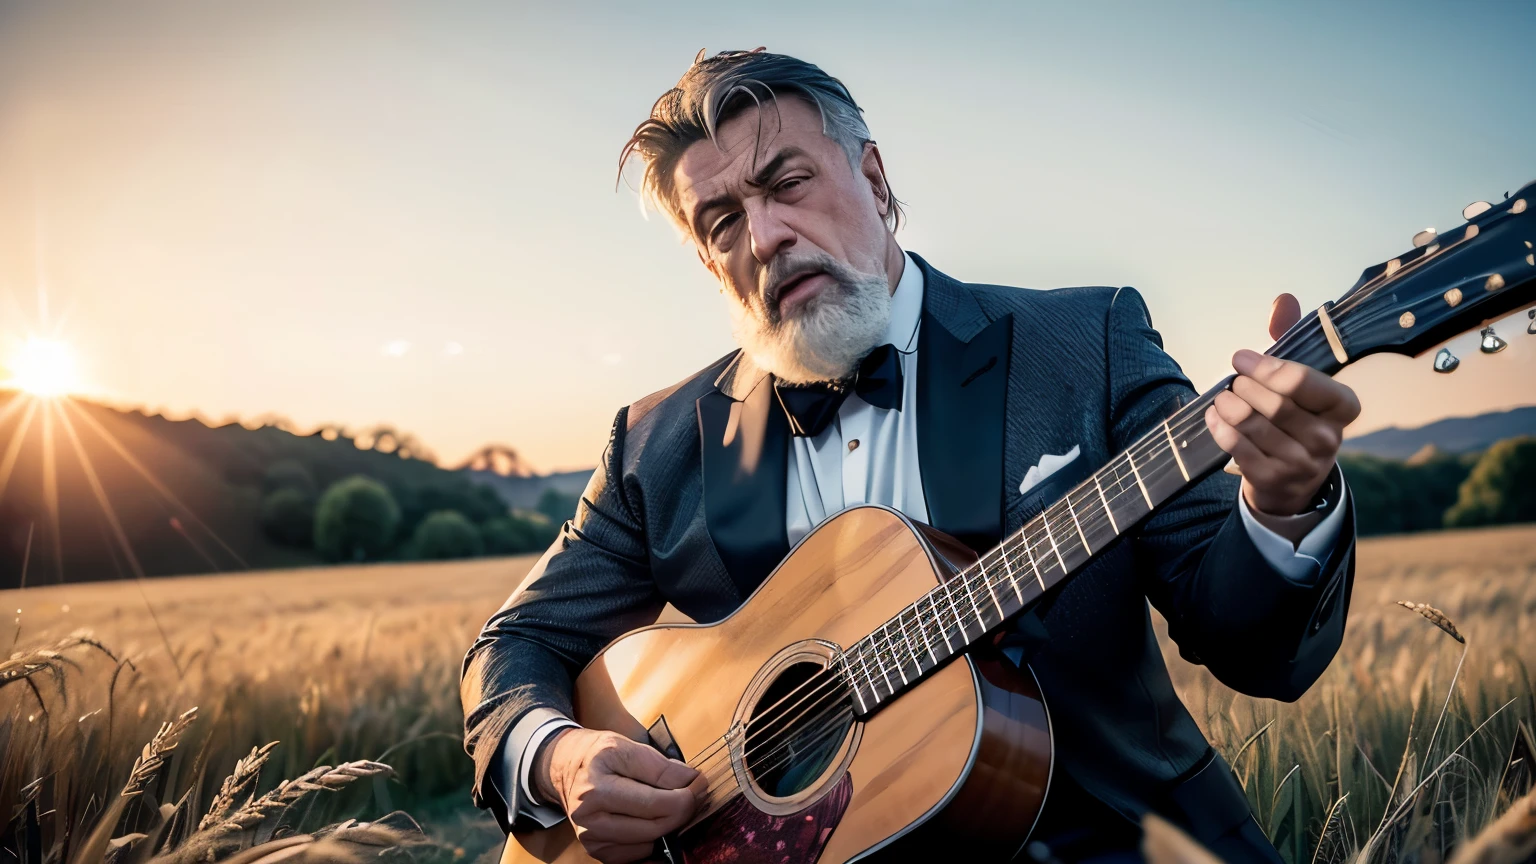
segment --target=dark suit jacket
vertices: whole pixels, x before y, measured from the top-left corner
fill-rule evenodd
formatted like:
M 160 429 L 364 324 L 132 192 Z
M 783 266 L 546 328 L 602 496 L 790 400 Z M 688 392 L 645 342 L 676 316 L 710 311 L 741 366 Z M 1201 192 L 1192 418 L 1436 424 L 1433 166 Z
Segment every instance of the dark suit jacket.
M 618 411 L 607 447 L 573 519 L 486 628 L 464 659 L 461 693 L 466 715 L 466 748 L 476 762 L 475 801 L 509 828 L 508 806 L 492 782 L 492 765 L 504 735 L 523 714 L 540 706 L 569 713 L 571 680 L 607 642 L 654 620 L 666 602 L 698 621 L 720 620 L 739 606 L 789 550 L 785 530 L 788 425 L 765 373 L 737 351 L 680 383 Z M 1165 615 L 1182 653 L 1240 692 L 1285 700 L 1298 698 L 1328 665 L 1342 638 L 1353 570 L 1353 517 L 1315 580 L 1299 585 L 1274 571 L 1251 543 L 1236 509 L 1238 478 L 1219 472 L 1197 484 L 1097 558 L 1033 616 L 1031 661 L 1053 716 L 1059 767 L 1102 802 L 1130 818 L 1156 808 L 1203 837 L 1215 837 L 1249 816 L 1241 791 L 1225 770 L 1206 771 L 1212 751 L 1172 688 L 1151 624 L 1147 600 Z M 1022 524 L 1047 497 L 1058 496 L 1156 424 L 1195 392 L 1166 352 L 1137 291 L 1097 287 L 1037 291 L 955 282 L 914 255 L 926 278 L 919 343 L 918 424 L 920 467 L 931 523 L 982 551 Z M 1076 444 L 1082 455 L 1027 498 L 1016 491 L 1026 470 L 1046 453 L 1065 454 Z

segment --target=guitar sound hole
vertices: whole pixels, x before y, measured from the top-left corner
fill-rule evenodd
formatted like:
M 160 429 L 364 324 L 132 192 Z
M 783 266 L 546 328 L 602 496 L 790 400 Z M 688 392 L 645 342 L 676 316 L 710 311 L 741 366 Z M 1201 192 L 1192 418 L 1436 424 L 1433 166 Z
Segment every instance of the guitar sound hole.
M 744 766 L 762 791 L 772 797 L 789 797 L 806 789 L 824 772 L 837 755 L 853 721 L 851 696 L 843 682 L 816 663 L 802 662 L 787 666 L 763 693 L 754 706 L 746 725 Z

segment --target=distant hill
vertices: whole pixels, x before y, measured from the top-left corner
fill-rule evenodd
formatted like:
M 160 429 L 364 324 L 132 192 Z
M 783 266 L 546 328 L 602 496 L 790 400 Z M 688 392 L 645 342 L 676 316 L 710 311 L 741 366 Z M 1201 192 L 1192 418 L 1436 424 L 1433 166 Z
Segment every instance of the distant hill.
M 397 536 L 402 545 L 430 511 L 456 509 L 479 527 L 509 516 L 510 501 L 466 472 L 444 469 L 426 461 L 360 447 L 335 429 L 302 436 L 271 425 L 250 429 L 231 423 L 221 426 L 115 409 L 79 399 L 44 401 L 0 390 L 0 588 L 17 587 L 25 569 L 27 585 L 131 577 L 136 570 L 152 576 L 322 564 L 312 547 L 275 543 L 262 528 L 262 503 L 272 486 L 274 465 L 286 475 L 296 471 L 317 494 L 344 477 L 365 474 L 387 487 L 402 513 Z M 533 536 L 515 542 L 550 542 Z M 393 556 L 410 554 L 404 545 Z
M 592 469 L 527 476 L 505 476 L 486 470 L 460 469 L 476 482 L 494 489 L 511 507 L 528 510 L 535 508 L 544 492 L 551 488 L 565 496 L 580 496 L 592 474 Z
M 1343 441 L 1342 451 L 1361 453 L 1388 459 L 1408 460 L 1428 446 L 1443 454 L 1458 454 L 1482 450 L 1499 440 L 1526 435 L 1536 435 L 1536 405 L 1499 412 L 1488 413 L 1471 417 L 1449 418 L 1411 429 L 1391 427 Z

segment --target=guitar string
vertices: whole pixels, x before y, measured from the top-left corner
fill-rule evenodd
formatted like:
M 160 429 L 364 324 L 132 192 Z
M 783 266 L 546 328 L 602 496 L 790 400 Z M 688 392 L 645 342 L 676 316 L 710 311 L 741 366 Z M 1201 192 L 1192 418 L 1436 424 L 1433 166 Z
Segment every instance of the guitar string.
M 1166 440 L 1159 440 L 1155 433 L 1148 433 L 1124 453 L 1131 454 L 1131 458 L 1135 458 L 1135 451 L 1139 449 L 1142 451 L 1140 455 L 1144 459 L 1150 456 L 1155 455 L 1166 448 L 1171 451 L 1171 446 Z M 800 735 L 805 735 L 805 728 L 810 724 L 802 724 L 801 726 L 792 730 L 780 730 L 769 736 L 768 740 L 752 745 L 748 745 L 744 748 L 743 757 L 745 759 L 755 756 L 771 755 L 777 750 L 770 750 L 768 754 L 762 754 L 762 747 L 771 745 L 775 738 L 788 732 L 792 731 Z M 967 584 L 967 590 L 974 598 L 975 584 L 985 584 L 988 588 L 989 593 L 992 593 L 992 589 L 999 587 L 1007 587 L 1002 578 L 994 579 L 991 575 L 986 573 L 985 567 L 973 565 L 982 579 L 971 578 L 967 580 L 962 584 Z M 749 730 L 754 725 L 761 727 L 766 726 L 770 729 L 772 724 L 776 724 L 786 725 L 794 722 L 816 707 L 816 703 L 812 703 L 812 705 L 801 711 L 799 715 L 788 720 L 784 720 L 782 716 L 773 718 L 769 721 L 768 719 L 771 715 L 767 712 L 757 718 L 753 718 L 747 725 Z M 1139 493 L 1139 487 L 1131 487 L 1127 488 L 1123 483 L 1124 478 L 1117 476 L 1116 481 L 1117 487 L 1112 499 L 1118 502 L 1123 497 L 1131 495 L 1134 491 Z M 1163 478 L 1163 475 L 1171 475 L 1174 469 L 1167 464 L 1170 460 L 1160 463 L 1156 463 L 1149 465 L 1156 473 L 1152 475 L 1154 479 L 1159 480 Z M 842 689 L 834 687 L 838 683 L 834 678 L 820 682 L 821 686 L 816 689 L 818 690 L 825 689 L 826 686 L 832 686 L 835 688 L 833 693 L 827 695 L 833 697 L 837 702 L 841 702 L 844 694 Z M 886 689 L 890 691 L 886 698 L 895 694 L 897 688 L 891 683 L 889 670 L 883 667 L 883 661 L 877 653 L 877 664 L 882 665 L 882 676 L 885 680 Z M 1025 531 L 1021 531 L 1016 533 L 1015 537 L 1009 539 L 1017 539 L 1019 535 L 1023 535 L 1023 541 L 1027 543 L 1033 543 L 1038 544 L 1039 540 L 1048 536 L 1044 533 L 1038 533 L 1031 535 Z M 977 623 L 985 628 L 984 632 L 989 631 L 999 625 L 1006 616 L 1002 614 L 999 608 L 1000 617 L 998 622 L 993 624 L 988 625 L 985 618 L 981 616 L 978 609 Z M 1180 429 L 1181 435 L 1186 435 L 1190 431 L 1189 427 L 1193 425 L 1193 416 L 1189 416 L 1180 421 Z M 1092 517 L 1092 521 L 1088 524 L 1096 529 L 1102 526 L 1102 523 L 1108 520 L 1107 514 L 1102 516 L 1096 515 Z M 880 698 L 877 685 L 874 680 L 870 677 L 866 670 L 866 676 L 872 693 L 876 698 Z M 816 695 L 816 690 L 804 695 L 795 705 L 791 705 L 788 710 L 792 710 L 811 696 Z M 1179 413 L 1186 409 L 1196 407 L 1200 407 L 1197 400 L 1174 414 L 1170 420 L 1178 417 Z M 931 668 L 925 669 L 921 666 L 920 658 L 915 657 L 915 651 L 913 651 L 914 659 L 918 660 L 919 675 L 924 674 Z M 694 760 L 699 767 L 703 767 L 704 762 L 699 758 L 708 755 L 708 750 Z M 810 723 L 823 722 L 821 717 L 811 719 Z M 796 689 L 802 689 L 807 685 L 811 684 L 812 680 L 809 680 Z M 838 659 L 846 661 L 849 655 L 846 652 Z M 1073 488 L 1072 492 L 1078 492 L 1083 490 L 1082 486 Z M 966 568 L 968 569 L 957 575 L 964 575 L 970 573 L 970 568 Z M 1060 505 L 1054 503 L 1051 508 L 1047 508 L 1047 519 L 1049 510 Z M 1042 520 L 1041 528 L 1043 532 L 1046 528 Z M 771 770 L 771 768 L 764 768 L 760 767 L 756 770 Z M 968 634 L 968 631 L 962 626 L 961 631 Z M 850 680 L 849 683 L 856 687 L 857 683 Z M 907 638 L 911 638 L 909 633 L 902 633 Z M 1005 543 L 999 545 L 999 549 L 1009 544 Z M 882 630 L 889 628 L 888 624 L 882 626 Z M 1119 457 L 1111 462 L 1107 467 L 1117 461 Z M 1032 591 L 1030 600 L 1034 599 L 1035 596 Z M 950 584 L 960 580 L 951 579 Z M 1063 517 L 1058 514 L 1056 518 L 1059 520 Z M 1068 570 L 1064 575 L 1071 573 L 1073 570 Z M 794 691 L 786 696 L 794 696 Z M 717 772 L 714 777 L 718 778 L 720 776 Z M 1203 410 L 1199 416 L 1203 419 Z M 784 745 L 780 745 L 780 749 L 788 744 L 788 742 Z M 734 768 L 731 773 L 734 780 Z M 946 624 L 945 631 L 948 632 L 948 628 Z M 901 625 L 905 628 L 904 620 Z M 835 704 L 831 709 L 835 711 Z M 942 587 L 948 587 L 948 583 Z M 780 712 L 781 715 L 788 712 Z M 987 557 L 992 557 L 990 553 Z M 900 662 L 906 663 L 896 658 Z M 823 714 L 827 713 L 824 709 Z M 716 746 L 715 750 L 720 749 Z M 1143 480 L 1147 478 L 1144 475 Z M 984 562 L 978 562 L 979 565 Z M 1085 547 L 1084 551 L 1088 551 Z M 889 633 L 885 634 L 889 637 Z M 957 624 L 960 623 L 957 619 Z M 1070 496 L 1071 492 L 1067 494 Z M 910 606 L 907 608 L 914 608 Z
M 1138 449 L 1143 460 L 1150 456 L 1155 455 L 1166 448 L 1172 449 L 1166 440 L 1152 432 L 1145 435 L 1123 453 L 1129 455 L 1131 459 L 1136 459 Z M 772 722 L 783 722 L 778 718 L 773 718 L 771 714 L 772 710 L 787 699 L 793 697 L 797 691 L 802 690 L 807 686 L 819 684 L 823 687 L 837 684 L 837 680 L 825 680 L 817 682 L 815 677 L 828 677 L 820 674 L 808 680 L 795 690 L 785 696 L 777 703 L 758 717 L 749 721 L 748 726 L 755 725 L 762 726 Z M 1195 426 L 1196 416 L 1203 418 L 1203 410 L 1199 415 L 1195 415 L 1192 409 L 1203 408 L 1198 399 L 1174 413 L 1169 419 L 1171 421 L 1178 420 L 1180 427 L 1180 435 L 1187 435 L 1191 427 Z M 1038 546 L 1041 539 L 1047 536 L 1044 532 L 1047 528 L 1042 520 L 1040 527 L 1041 533 L 1029 533 L 1027 529 L 1035 524 L 1033 519 L 1031 524 L 1010 538 L 1011 541 L 1022 539 L 1024 544 Z M 850 674 L 849 684 L 855 684 L 852 680 L 850 659 L 866 660 L 868 657 L 856 656 L 866 653 L 868 648 L 877 646 L 869 646 L 864 639 L 854 647 L 860 648 L 859 652 L 845 652 L 839 658 L 841 665 L 847 667 Z M 1127 478 L 1119 476 L 1118 471 L 1115 480 L 1116 488 L 1112 498 L 1118 502 L 1122 497 L 1129 496 L 1134 492 L 1140 492 L 1139 487 L 1128 487 L 1123 483 Z M 892 653 L 888 655 L 881 655 L 877 649 L 876 664 L 882 666 L 882 676 L 885 680 L 886 689 L 892 691 L 886 696 L 894 695 L 896 689 L 890 679 L 889 670 L 883 666 L 885 656 L 895 657 L 893 648 Z M 990 593 L 992 588 L 1001 587 L 1005 584 L 1001 578 L 995 579 L 985 572 L 984 560 L 979 563 L 984 566 L 972 566 L 979 570 Z M 942 587 L 947 589 L 954 584 L 958 583 L 967 585 L 967 590 L 973 594 L 978 580 L 972 578 L 963 580 L 952 579 Z M 1089 525 L 1096 530 L 1102 526 L 1103 522 L 1108 521 L 1108 515 L 1101 510 L 1095 513 Z M 1155 479 L 1160 479 L 1160 474 L 1171 474 L 1173 469 L 1166 462 L 1160 463 L 1154 463 L 1149 466 L 1159 472 Z M 869 684 L 872 695 L 880 699 L 878 688 L 873 677 L 868 673 L 866 665 L 865 678 Z M 695 757 L 694 764 L 702 766 L 706 758 L 711 754 L 711 749 Z M 997 626 L 997 624 L 988 625 L 985 618 L 980 615 L 978 610 L 977 622 L 985 628 L 984 632 Z M 792 710 L 807 698 L 813 695 L 815 691 L 806 694 L 794 705 L 789 706 L 788 710 Z M 915 657 L 915 650 L 911 652 L 918 661 L 919 675 L 926 673 L 931 666 L 926 669 L 921 666 L 920 658 Z M 969 640 L 969 632 L 958 617 L 957 622 L 961 627 L 961 632 L 965 634 L 964 638 Z M 1006 541 L 986 557 L 992 557 L 996 551 L 1003 550 L 1010 543 Z M 903 634 L 906 638 L 911 639 L 910 632 L 905 631 L 906 623 L 903 619 L 900 623 L 904 630 Z M 953 598 L 951 592 L 946 591 L 946 599 L 950 600 L 953 608 Z M 1070 491 L 1074 492 L 1083 491 L 1086 483 Z M 888 626 L 890 622 L 880 628 L 887 631 L 885 635 L 889 638 Z M 1117 455 L 1116 459 L 1107 464 L 1106 468 L 1111 466 L 1120 459 Z M 1059 506 L 1059 502 L 1047 510 L 1046 518 L 1049 518 L 1049 510 Z M 951 629 L 945 624 L 943 632 L 947 634 Z M 968 568 L 959 575 L 970 574 L 970 568 Z M 1019 543 L 1012 544 L 1016 553 Z M 915 603 L 906 608 L 911 609 L 917 607 Z M 720 741 L 724 744 L 728 740 L 723 737 Z M 1007 616 L 1002 614 L 998 623 Z M 1062 519 L 1061 515 L 1057 514 L 1056 519 Z M 715 746 L 712 750 L 718 750 L 720 746 Z M 1180 420 L 1180 414 L 1187 414 Z M 1031 599 L 1035 599 L 1032 591 Z M 902 615 L 906 612 L 904 608 Z

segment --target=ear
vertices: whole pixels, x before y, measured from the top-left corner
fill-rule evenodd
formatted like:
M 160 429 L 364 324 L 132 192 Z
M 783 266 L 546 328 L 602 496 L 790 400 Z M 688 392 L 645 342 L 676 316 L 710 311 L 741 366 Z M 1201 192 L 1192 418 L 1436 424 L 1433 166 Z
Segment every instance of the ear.
M 892 205 L 890 192 L 881 155 L 875 142 L 871 141 L 865 143 L 859 171 L 870 184 L 880 217 L 884 218 L 888 216 Z

